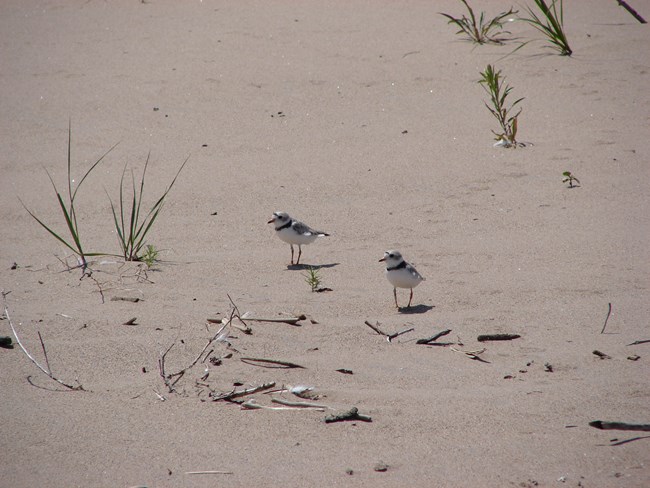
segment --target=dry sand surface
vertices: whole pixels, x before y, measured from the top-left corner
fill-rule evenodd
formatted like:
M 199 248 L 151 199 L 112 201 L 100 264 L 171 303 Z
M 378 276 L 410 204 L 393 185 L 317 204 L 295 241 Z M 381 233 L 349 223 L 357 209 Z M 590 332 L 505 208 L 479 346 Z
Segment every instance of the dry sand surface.
M 327 487 L 331 486 L 548 487 L 650 487 L 650 437 L 647 432 L 595 430 L 590 420 L 650 423 L 650 343 L 627 345 L 650 337 L 650 189 L 650 31 L 613 1 L 566 1 L 565 23 L 574 56 L 556 56 L 533 28 L 520 22 L 508 25 L 516 37 L 536 40 L 508 57 L 514 46 L 477 46 L 463 41 L 438 13 L 462 14 L 460 1 L 266 2 L 93 0 L 63 1 L 4 0 L 0 5 L 1 285 L 11 320 L 28 351 L 43 364 L 40 332 L 54 376 L 88 391 L 67 391 L 36 368 L 20 348 L 0 349 L 0 487 Z M 116 200 L 125 163 L 139 175 L 150 151 L 144 204 L 152 205 L 190 156 L 149 236 L 163 260 L 149 269 L 108 256 L 92 259 L 92 278 L 64 268 L 76 258 L 32 219 L 18 200 L 62 233 L 65 227 L 48 175 L 65 191 L 68 121 L 72 128 L 73 185 L 111 145 L 119 144 L 85 181 L 76 198 L 82 240 L 88 251 L 119 252 L 107 194 Z M 328 411 L 250 410 L 208 396 L 267 383 L 313 386 L 319 402 L 338 411 L 356 407 L 373 421 L 323 422 Z M 533 143 L 522 149 L 494 148 L 491 129 L 497 129 L 477 80 L 489 62 L 502 69 L 521 104 L 518 140 Z M 232 326 L 169 391 L 159 373 L 160 354 L 174 345 L 164 359 L 167 374 L 187 368 L 221 327 L 206 319 L 229 317 L 229 295 L 241 311 L 264 317 L 308 315 L 299 325 L 250 321 L 250 336 Z M 385 249 L 399 249 L 427 279 L 415 290 L 414 307 L 397 311 L 380 259 Z M 288 266 L 290 249 L 266 222 L 280 209 L 332 235 L 303 248 L 302 266 Z M 316 266 L 327 292 L 312 293 L 304 278 L 307 265 Z M 246 357 L 289 361 L 305 368 L 269 368 L 240 361 Z M 445 329 L 453 332 L 437 340 L 454 346 L 419 346 L 415 341 Z M 243 397 L 271 407 L 271 397 L 301 400 L 288 392 Z M 474 7 L 494 16 L 509 3 L 476 1 Z M 364 321 L 391 332 L 414 328 L 389 343 Z M 479 334 L 520 334 L 511 341 L 478 342 Z M 568 169 L 582 184 L 570 190 L 561 178 Z M 629 2 L 649 19 L 650 1 Z M 7 317 L 0 321 L 0 335 L 13 336 Z M 475 360 L 459 351 L 486 350 Z M 224 471 L 232 474 L 187 474 L 196 471 Z M 114 301 L 116 297 L 140 298 L 140 302 Z

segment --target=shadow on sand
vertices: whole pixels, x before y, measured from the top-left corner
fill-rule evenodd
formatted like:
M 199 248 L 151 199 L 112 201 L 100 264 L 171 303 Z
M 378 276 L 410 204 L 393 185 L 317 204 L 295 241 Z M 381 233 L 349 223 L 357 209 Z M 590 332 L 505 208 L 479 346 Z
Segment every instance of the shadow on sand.
M 399 307 L 397 312 L 404 314 L 422 314 L 427 312 L 434 308 L 434 306 L 419 304 L 421 305 L 417 305 L 409 307 Z

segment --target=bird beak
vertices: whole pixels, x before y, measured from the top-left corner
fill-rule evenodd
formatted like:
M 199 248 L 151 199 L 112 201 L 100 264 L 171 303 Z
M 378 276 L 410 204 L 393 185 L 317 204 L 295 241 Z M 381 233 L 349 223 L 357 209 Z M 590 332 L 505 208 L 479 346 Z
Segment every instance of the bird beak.
M 384 262 L 386 259 L 387 258 L 382 258 L 378 261 L 380 262 Z
M 274 216 L 272 219 L 267 222 L 267 224 L 269 224 L 275 222 L 276 218 Z

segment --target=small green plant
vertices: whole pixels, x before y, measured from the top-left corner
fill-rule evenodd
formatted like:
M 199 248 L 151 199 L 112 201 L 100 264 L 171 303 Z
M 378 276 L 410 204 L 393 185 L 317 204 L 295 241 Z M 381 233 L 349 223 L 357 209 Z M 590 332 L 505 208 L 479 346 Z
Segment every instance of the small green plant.
M 131 172 L 132 186 L 132 193 L 129 207 L 125 201 L 124 190 L 124 180 L 127 167 L 124 168 L 120 182 L 119 201 L 119 213 L 109 196 L 115 227 L 123 257 L 127 261 L 143 261 L 142 251 L 146 243 L 146 238 L 157 218 L 163 206 L 165 199 L 188 160 L 184 161 L 171 183 L 162 195 L 150 209 L 146 215 L 142 218 L 141 211 L 145 182 L 146 171 L 150 160 L 150 153 L 146 160 L 140 182 L 140 188 L 138 193 L 133 172 Z
M 303 275 L 307 284 L 311 287 L 311 292 L 316 292 L 321 284 L 321 280 L 318 269 L 310 266 L 307 270 L 307 274 Z
M 78 191 L 83 183 L 90 174 L 97 166 L 117 145 L 117 143 L 96 160 L 79 181 L 73 191 L 73 185 L 71 155 L 71 124 L 69 121 L 69 130 L 67 160 L 67 194 L 64 198 L 57 188 L 49 172 L 46 171 L 49 178 L 54 189 L 59 207 L 63 215 L 70 238 L 66 239 L 61 233 L 57 232 L 47 225 L 30 210 L 26 206 L 21 199 L 21 204 L 34 219 L 46 230 L 54 237 L 78 256 L 79 262 L 82 269 L 85 273 L 88 265 L 88 257 L 104 255 L 108 253 L 90 252 L 86 252 L 82 243 L 81 236 L 77 219 L 77 209 L 75 205 L 75 201 Z
M 545 0 L 533 0 L 539 12 L 536 12 L 533 8 L 526 6 L 529 18 L 520 17 L 520 20 L 527 22 L 543 34 L 550 43 L 552 48 L 559 52 L 562 55 L 569 56 L 573 53 L 569 45 L 564 29 L 563 20 L 563 0 L 551 0 L 550 6 Z
M 460 0 L 466 8 L 469 14 L 469 17 L 464 16 L 457 18 L 445 13 L 439 13 L 448 19 L 448 24 L 454 24 L 461 29 L 455 34 L 465 34 L 470 41 L 480 44 L 490 43 L 497 44 L 502 44 L 508 39 L 503 35 L 511 33 L 502 30 L 503 24 L 507 17 L 517 14 L 517 12 L 511 7 L 509 11 L 501 13 L 489 20 L 486 19 L 485 12 L 481 12 L 478 20 L 473 10 L 465 0 Z
M 566 171 L 564 172 L 563 173 L 564 178 L 562 181 L 569 184 L 569 188 L 573 188 L 577 186 L 580 186 L 580 182 L 570 171 Z
M 142 253 L 140 257 L 140 261 L 146 264 L 147 268 L 151 268 L 157 261 L 158 263 L 159 252 L 154 245 L 147 244 L 145 249 L 143 253 Z
M 496 136 L 497 144 L 507 147 L 516 147 L 520 145 L 516 140 L 518 121 L 518 117 L 522 111 L 521 107 L 513 116 L 512 113 L 515 106 L 521 102 L 523 98 L 518 99 L 508 106 L 506 99 L 512 90 L 510 86 L 504 83 L 505 77 L 501 77 L 501 70 L 495 71 L 492 65 L 488 65 L 482 73 L 479 82 L 490 97 L 490 104 L 484 102 L 490 112 L 498 121 L 501 127 L 501 133 L 493 132 Z

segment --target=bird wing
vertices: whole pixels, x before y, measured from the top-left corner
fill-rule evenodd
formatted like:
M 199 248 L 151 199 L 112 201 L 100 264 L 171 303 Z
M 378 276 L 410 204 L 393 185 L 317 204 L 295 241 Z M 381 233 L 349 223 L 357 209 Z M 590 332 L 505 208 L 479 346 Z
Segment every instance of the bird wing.
M 325 236 L 329 236 L 329 234 L 324 232 L 315 230 L 311 228 L 305 224 L 299 221 L 294 220 L 292 224 L 292 228 L 299 234 L 308 236 L 310 235 Z
M 406 269 L 411 273 L 414 277 L 419 278 L 422 280 L 425 280 L 425 278 L 421 276 L 417 270 L 416 271 L 415 267 L 410 264 L 407 263 Z
M 292 224 L 292 228 L 299 234 L 304 235 L 309 235 L 316 234 L 318 233 L 305 224 L 299 221 L 294 220 Z

